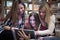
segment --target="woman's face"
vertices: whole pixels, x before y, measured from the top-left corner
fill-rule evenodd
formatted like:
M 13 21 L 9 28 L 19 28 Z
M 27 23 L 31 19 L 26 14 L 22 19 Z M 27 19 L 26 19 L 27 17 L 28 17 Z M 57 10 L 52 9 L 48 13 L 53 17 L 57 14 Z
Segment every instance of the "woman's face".
M 39 14 L 41 18 L 45 18 L 46 12 L 46 11 L 41 9 L 40 11 L 39 9 Z
M 21 14 L 23 14 L 25 9 L 24 10 L 24 6 L 21 4 L 19 4 L 18 7 L 18 12 Z
M 33 26 L 35 26 L 35 20 L 34 16 L 31 16 L 30 19 L 30 24 Z

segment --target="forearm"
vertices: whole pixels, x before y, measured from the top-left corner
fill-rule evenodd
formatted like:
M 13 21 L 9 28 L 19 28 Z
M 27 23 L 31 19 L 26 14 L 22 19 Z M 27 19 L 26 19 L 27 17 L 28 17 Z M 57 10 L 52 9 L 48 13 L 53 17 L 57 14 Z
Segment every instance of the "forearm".
M 10 28 L 11 27 L 7 26 L 2 27 L 5 29 L 3 30 L 10 30 Z
M 38 35 L 48 35 L 52 32 L 48 30 L 43 30 L 45 31 L 35 31 L 35 34 Z
M 45 35 L 52 34 L 55 28 L 55 27 L 54 23 L 51 23 L 48 28 L 49 29 L 45 30 L 41 31 L 42 30 L 35 31 L 36 35 Z
M 50 17 L 50 21 L 48 27 L 48 29 L 46 30 L 41 31 L 40 29 L 40 31 L 36 31 L 36 33 L 35 31 L 36 35 L 47 35 L 45 34 L 49 35 L 47 34 L 52 34 L 55 28 L 55 16 L 54 15 Z

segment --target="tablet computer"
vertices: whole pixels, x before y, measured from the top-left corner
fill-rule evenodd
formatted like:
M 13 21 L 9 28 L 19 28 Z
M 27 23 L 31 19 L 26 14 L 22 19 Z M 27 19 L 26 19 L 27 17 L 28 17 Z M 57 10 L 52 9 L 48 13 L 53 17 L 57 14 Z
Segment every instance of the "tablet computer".
M 26 35 L 30 34 L 31 39 L 35 39 L 35 34 L 34 30 L 24 29 L 24 31 Z M 19 32 L 17 31 L 22 31 L 22 29 L 18 29 L 14 31 L 16 32 L 15 33 Z M 16 36 L 17 38 L 17 35 Z

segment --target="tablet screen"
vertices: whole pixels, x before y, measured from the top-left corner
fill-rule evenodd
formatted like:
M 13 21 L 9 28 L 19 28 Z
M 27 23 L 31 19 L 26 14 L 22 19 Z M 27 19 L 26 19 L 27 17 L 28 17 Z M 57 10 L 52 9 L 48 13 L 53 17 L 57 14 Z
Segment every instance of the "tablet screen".
M 24 31 L 26 35 L 30 34 L 31 39 L 35 39 L 35 34 L 34 30 L 32 30 L 24 29 Z M 17 33 L 19 31 L 23 31 L 20 29 L 16 30 L 15 29 L 15 33 Z M 16 36 L 17 36 L 18 35 L 16 35 Z

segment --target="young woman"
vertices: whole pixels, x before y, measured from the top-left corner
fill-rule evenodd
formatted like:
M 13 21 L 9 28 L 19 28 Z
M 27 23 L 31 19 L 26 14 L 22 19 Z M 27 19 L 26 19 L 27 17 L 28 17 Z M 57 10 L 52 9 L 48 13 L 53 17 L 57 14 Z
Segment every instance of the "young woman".
M 28 28 L 29 30 L 33 30 L 37 31 L 40 23 L 39 16 L 37 13 L 32 13 L 30 14 L 28 20 L 29 18 L 28 22 L 29 24 Z M 27 36 L 24 31 L 23 29 L 22 32 L 19 31 L 18 35 L 21 35 L 22 38 L 28 40 L 34 36 L 32 34 L 30 37 L 29 33 Z M 27 28 L 26 26 L 25 28 Z
M 24 17 L 25 11 L 25 7 L 24 3 L 21 2 L 21 0 L 13 0 L 13 2 L 12 7 L 10 11 L 7 15 L 4 22 L 3 26 L 4 30 L 1 34 L 1 38 L 3 38 L 0 40 L 15 40 L 13 39 L 12 30 L 14 30 L 15 28 L 19 28 L 19 29 L 24 27 Z
M 29 22 L 31 29 L 35 30 L 36 31 L 37 31 L 40 23 L 39 16 L 37 13 L 33 13 L 29 15 Z
M 38 27 L 40 23 L 39 17 L 38 13 L 30 13 L 32 14 L 28 14 L 30 15 L 25 18 L 28 19 L 24 22 L 28 22 L 27 23 L 25 27 L 25 29 L 36 30 L 38 30 Z M 27 28 L 27 26 L 28 26 L 28 27 Z
M 51 12 L 49 8 L 48 4 L 45 3 L 45 4 L 40 5 L 39 10 L 39 16 L 40 20 L 41 24 L 40 22 L 41 25 L 39 26 L 39 30 L 35 31 L 35 33 L 38 37 L 42 38 L 41 37 L 51 36 L 55 35 L 55 15 L 52 13 Z
M 21 28 L 24 27 L 24 14 L 25 14 L 24 12 L 25 12 L 25 6 L 24 3 L 22 3 L 21 1 L 15 1 L 13 0 L 13 5 L 12 5 L 12 8 L 11 11 L 7 15 L 5 20 L 5 22 L 4 22 L 5 24 L 4 25 L 6 25 L 6 26 L 4 26 L 4 29 L 9 30 L 10 29 L 10 26 L 13 26 L 12 28 L 15 26 L 15 27 L 17 26 L 17 27 Z M 7 23 L 6 22 L 7 22 Z M 20 27 L 19 26 L 20 26 Z
M 43 31 L 38 30 L 40 31 L 36 31 L 36 35 L 45 35 L 52 34 L 55 28 L 55 15 L 52 14 L 49 8 L 48 4 L 42 4 L 39 8 L 39 15 L 40 21 L 42 26 L 48 26 L 48 29 L 47 29 Z

